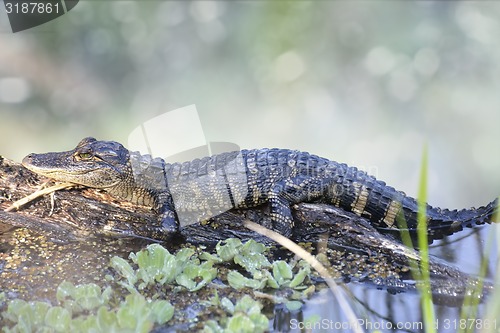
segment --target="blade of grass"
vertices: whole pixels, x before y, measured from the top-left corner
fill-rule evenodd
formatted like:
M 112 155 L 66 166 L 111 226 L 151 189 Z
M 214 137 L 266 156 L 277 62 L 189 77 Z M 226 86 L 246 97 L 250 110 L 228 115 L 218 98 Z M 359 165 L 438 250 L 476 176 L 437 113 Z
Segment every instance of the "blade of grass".
M 472 319 L 476 319 L 477 317 L 478 308 L 483 291 L 484 279 L 486 275 L 488 264 L 487 256 L 491 253 L 494 240 L 494 233 L 489 233 L 483 252 L 479 272 L 477 278 L 471 278 L 469 281 L 460 315 L 461 322 L 465 322 L 466 323 Z M 457 333 L 465 333 L 474 332 L 476 329 L 475 325 L 460 325 Z
M 418 244 L 421 255 L 420 272 L 422 284 L 422 288 L 420 288 L 421 298 L 421 305 L 423 314 L 423 318 L 426 332 L 436 332 L 435 324 L 435 316 L 430 287 L 429 258 L 427 219 L 427 194 L 428 172 L 428 152 L 427 145 L 424 145 L 422 157 L 421 169 L 418 196 L 417 200 L 418 204 L 417 225 Z
M 491 333 L 498 332 L 500 325 L 500 321 L 498 318 L 498 313 L 500 313 L 500 288 L 498 288 L 500 285 L 500 248 L 497 244 L 496 252 L 497 250 L 497 262 L 495 275 L 495 286 L 497 286 L 489 297 L 488 302 L 486 306 L 486 314 L 483 318 L 483 328 L 482 332 L 487 333 Z M 496 241 L 498 242 L 500 239 L 500 228 L 496 225 Z M 495 221 L 499 221 L 500 216 L 500 212 L 497 208 L 496 216 L 491 220 Z M 499 201 L 500 203 L 500 196 Z
M 429 258 L 427 219 L 427 205 L 428 157 L 427 146 L 425 145 L 423 149 L 421 164 L 420 179 L 417 200 L 418 204 L 417 221 L 417 234 L 420 257 L 420 262 L 411 258 L 408 258 L 412 276 L 416 281 L 420 281 L 417 286 L 421 296 L 421 305 L 423 320 L 425 328 L 425 332 L 435 333 L 436 329 L 434 325 L 435 321 L 435 316 L 430 287 Z M 413 241 L 403 214 L 397 216 L 397 221 L 403 243 L 409 248 L 414 249 Z
M 38 190 L 31 194 L 13 203 L 11 203 L 13 204 L 4 210 L 7 212 L 19 209 L 19 208 L 28 203 L 43 195 L 51 193 L 59 190 L 77 186 L 73 183 L 59 183 L 50 187 Z

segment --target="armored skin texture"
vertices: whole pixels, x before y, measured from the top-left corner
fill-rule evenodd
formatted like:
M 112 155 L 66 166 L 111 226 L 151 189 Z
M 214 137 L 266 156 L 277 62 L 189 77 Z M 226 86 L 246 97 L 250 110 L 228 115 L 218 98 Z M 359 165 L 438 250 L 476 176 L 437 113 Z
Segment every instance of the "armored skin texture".
M 159 216 L 157 223 L 149 229 L 152 234 L 143 236 L 166 240 L 182 226 L 208 219 L 229 209 L 254 207 L 269 202 L 272 227 L 285 236 L 290 237 L 293 231 L 293 219 L 290 206 L 301 202 L 318 202 L 331 204 L 366 218 L 379 230 L 391 233 L 399 232 L 403 220 L 410 234 L 416 234 L 418 209 L 416 200 L 355 168 L 300 151 L 283 149 L 260 149 L 229 152 L 182 163 L 167 163 L 161 159 L 129 151 L 119 143 L 111 141 L 99 141 L 90 137 L 83 140 L 71 151 L 29 155 L 22 160 L 23 165 L 34 172 L 57 180 L 105 190 L 114 196 L 139 204 L 151 207 Z M 497 209 L 497 199 L 483 207 L 452 211 L 427 205 L 428 233 L 430 239 L 436 239 L 475 225 L 490 223 Z

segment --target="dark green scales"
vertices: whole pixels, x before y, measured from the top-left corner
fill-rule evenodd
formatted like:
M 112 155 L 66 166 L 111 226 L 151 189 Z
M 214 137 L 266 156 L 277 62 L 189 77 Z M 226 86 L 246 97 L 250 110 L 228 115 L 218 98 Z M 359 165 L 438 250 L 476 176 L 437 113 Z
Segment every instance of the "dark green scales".
M 167 163 L 160 159 L 129 151 L 120 144 L 112 141 L 98 141 L 93 138 L 85 138 L 71 151 L 28 155 L 23 161 L 23 165 L 34 172 L 57 180 L 105 190 L 114 196 L 139 204 L 151 207 L 159 216 L 158 221 L 147 228 L 147 234 L 141 236 L 159 239 L 167 239 L 184 225 L 202 221 L 232 208 L 250 208 L 269 202 L 272 225 L 275 230 L 288 237 L 293 234 L 293 221 L 291 205 L 301 202 L 318 202 L 332 204 L 366 218 L 379 230 L 391 232 L 398 231 L 398 221 L 405 220 L 410 233 L 415 233 L 417 225 L 417 204 L 416 200 L 355 168 L 300 151 L 281 149 L 261 149 L 230 152 L 182 163 Z M 427 206 L 428 228 L 430 239 L 440 238 L 468 227 L 491 222 L 492 217 L 497 209 L 497 199 L 484 207 L 453 211 Z

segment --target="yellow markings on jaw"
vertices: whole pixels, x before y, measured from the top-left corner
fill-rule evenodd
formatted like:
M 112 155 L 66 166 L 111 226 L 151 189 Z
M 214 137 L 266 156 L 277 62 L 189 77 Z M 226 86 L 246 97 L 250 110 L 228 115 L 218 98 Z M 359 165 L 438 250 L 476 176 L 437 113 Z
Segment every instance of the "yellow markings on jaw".
M 402 207 L 402 206 L 401 202 L 393 200 L 392 200 L 386 210 L 385 213 L 383 220 L 388 227 L 393 227 L 396 221 L 396 218 Z
M 363 185 L 359 183 L 353 183 L 354 189 L 355 189 L 356 199 L 351 205 L 352 209 L 352 212 L 359 216 L 363 216 L 362 215 L 366 206 L 369 194 L 369 192 L 367 188 Z

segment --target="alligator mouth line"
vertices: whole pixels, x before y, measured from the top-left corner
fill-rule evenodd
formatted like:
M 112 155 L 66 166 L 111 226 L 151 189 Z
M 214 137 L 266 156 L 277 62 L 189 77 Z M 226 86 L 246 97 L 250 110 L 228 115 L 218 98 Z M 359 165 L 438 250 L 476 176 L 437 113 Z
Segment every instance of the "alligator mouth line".
M 76 175 L 83 175 L 91 172 L 96 170 L 75 171 L 69 172 L 66 170 L 45 170 L 43 169 L 33 168 L 32 171 L 42 174 L 47 176 L 54 175 L 67 175 L 71 176 Z M 37 170 L 35 171 L 34 169 L 35 169 Z
M 99 189 L 104 189 L 113 187 L 117 185 L 120 181 L 118 180 L 112 183 L 104 185 L 98 186 L 92 186 L 87 183 L 76 180 L 71 180 L 67 178 L 73 178 L 73 176 L 77 176 L 86 174 L 92 171 L 72 172 L 50 171 L 44 172 L 31 170 L 48 178 L 50 178 L 58 182 L 62 182 L 71 183 L 76 185 L 80 185 L 88 187 L 93 187 Z

